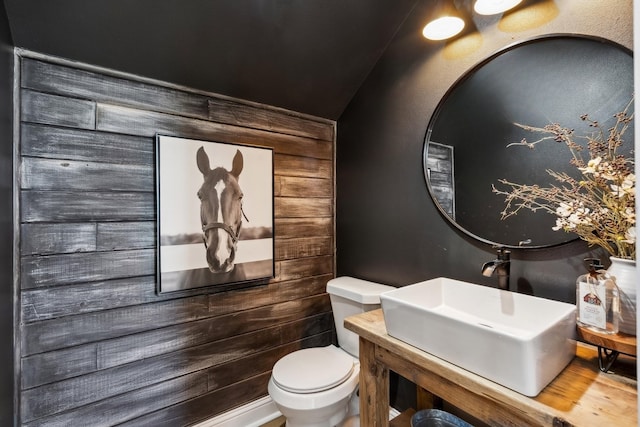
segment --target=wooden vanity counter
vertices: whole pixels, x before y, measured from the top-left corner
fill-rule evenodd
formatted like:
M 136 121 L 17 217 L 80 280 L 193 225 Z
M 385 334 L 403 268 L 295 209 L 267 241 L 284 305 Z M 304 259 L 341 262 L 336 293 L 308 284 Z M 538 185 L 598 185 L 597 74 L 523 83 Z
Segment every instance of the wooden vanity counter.
M 389 370 L 393 371 L 413 382 L 423 389 L 492 426 L 586 426 L 637 426 L 637 385 L 634 362 L 626 361 L 626 373 L 604 373 L 598 370 L 597 348 L 582 343 L 578 344 L 576 357 L 537 397 L 530 398 L 481 377 L 420 350 L 388 335 L 381 310 L 379 309 L 347 318 L 345 322 L 346 328 L 360 335 L 360 408 L 361 425 L 369 427 L 388 427 L 389 383 Z

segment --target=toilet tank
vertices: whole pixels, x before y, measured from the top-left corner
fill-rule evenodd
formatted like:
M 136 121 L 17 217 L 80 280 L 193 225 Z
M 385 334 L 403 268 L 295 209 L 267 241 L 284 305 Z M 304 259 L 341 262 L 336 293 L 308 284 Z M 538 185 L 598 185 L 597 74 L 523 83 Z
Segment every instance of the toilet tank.
M 346 351 L 354 357 L 359 357 L 359 336 L 356 334 L 344 328 L 344 319 L 349 316 L 380 308 L 380 300 L 379 295 L 383 292 L 394 290 L 394 287 L 345 276 L 336 278 L 331 280 L 327 283 L 327 291 L 330 296 L 339 347 Z

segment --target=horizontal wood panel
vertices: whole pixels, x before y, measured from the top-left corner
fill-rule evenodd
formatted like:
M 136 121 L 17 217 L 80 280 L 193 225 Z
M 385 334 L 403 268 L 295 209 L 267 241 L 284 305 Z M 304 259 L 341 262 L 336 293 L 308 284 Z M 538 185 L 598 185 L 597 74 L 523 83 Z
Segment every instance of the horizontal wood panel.
M 223 99 L 209 99 L 209 120 L 218 122 L 263 129 L 280 133 L 303 136 L 328 141 L 333 141 L 333 125 L 323 122 L 307 119 L 292 115 L 284 111 L 277 111 L 246 105 L 239 104 L 235 102 Z
M 289 111 L 222 98 L 214 98 L 193 93 L 96 73 L 42 61 L 28 59 L 22 63 L 22 87 L 71 97 L 92 99 L 98 101 L 168 113 L 180 116 L 196 117 L 212 121 L 267 130 L 278 133 L 302 136 L 329 141 L 334 139 L 333 123 L 327 120 L 306 118 Z
M 97 104 L 96 129 L 101 131 L 131 134 L 150 137 L 158 133 L 184 137 L 273 148 L 276 153 L 282 153 L 326 159 L 332 159 L 332 142 L 326 142 L 295 136 L 273 133 L 266 131 L 182 117 L 159 113 L 103 104 Z
M 154 168 L 150 165 L 146 166 L 87 162 L 88 161 L 80 161 L 23 157 L 21 168 L 21 189 L 48 190 L 62 189 L 67 190 L 81 190 L 136 191 L 151 192 L 155 191 Z
M 209 387 L 212 392 L 202 396 L 151 414 L 124 424 L 129 427 L 136 426 L 165 426 L 186 425 L 211 417 L 208 411 L 214 404 L 218 413 L 232 409 L 228 401 L 233 395 L 238 396 L 237 405 L 241 405 L 267 395 L 265 379 L 269 381 L 271 367 L 281 356 L 303 348 L 324 346 L 330 344 L 331 340 L 330 333 L 319 334 L 295 343 L 257 354 L 241 361 L 224 364 L 209 369 Z M 239 382 L 234 382 L 234 372 L 241 372 Z M 260 379 L 258 384 L 253 380 L 256 378 Z M 269 367 L 265 372 L 264 367 Z M 243 363 L 239 367 L 238 363 Z
M 276 260 L 284 260 L 309 257 L 313 257 L 325 255 L 333 255 L 334 251 L 333 238 L 329 237 L 311 237 L 307 238 L 285 239 L 276 239 Z
M 93 343 L 50 352 L 33 355 L 23 359 L 23 369 L 25 373 L 22 378 L 22 388 L 26 389 L 87 374 L 105 368 L 98 365 L 98 344 Z M 333 324 L 332 315 L 329 311 L 299 321 L 308 325 L 304 332 L 304 336 L 328 333 L 332 334 Z M 290 332 L 282 332 L 282 342 L 296 341 L 301 337 L 299 328 L 294 327 Z M 327 345 L 330 343 L 331 339 L 322 341 Z M 237 375 L 240 373 L 227 373 L 227 376 Z
M 106 75 L 36 60 L 27 59 L 22 62 L 22 86 L 35 90 L 63 95 L 70 97 L 83 98 L 99 101 L 145 108 L 172 113 L 178 115 L 194 116 L 207 119 L 208 113 L 207 96 L 181 91 L 160 86 Z
M 147 222 L 124 222 L 98 223 L 97 228 L 97 248 L 99 251 L 147 248 L 155 248 L 156 240 L 156 222 L 149 221 Z
M 21 90 L 21 119 L 22 121 L 71 127 L 86 129 L 95 129 L 95 124 L 96 104 L 91 101 L 69 98 L 36 92 L 28 90 Z
M 277 281 L 291 280 L 300 279 L 305 277 L 329 274 L 333 271 L 333 256 L 318 256 L 320 257 L 301 258 L 301 259 L 278 261 L 276 264 L 278 272 L 277 275 Z
M 128 346 L 132 349 L 135 345 L 135 337 L 141 337 L 140 343 L 149 341 L 149 335 L 157 333 L 152 330 L 145 339 L 145 332 L 102 342 L 75 346 L 69 349 L 63 349 L 34 355 L 23 359 L 23 387 L 27 388 L 87 373 L 98 369 L 98 346 L 101 354 L 111 354 L 113 358 L 118 358 L 115 348 Z M 221 322 L 220 326 L 226 328 L 227 324 L 221 321 L 227 318 L 233 320 L 233 316 L 223 317 L 226 314 L 263 307 L 269 311 L 281 303 L 295 301 L 308 295 L 317 295 L 325 293 L 326 283 L 332 276 L 314 278 L 273 284 L 265 287 L 249 288 L 239 291 L 231 291 L 209 296 L 209 313 L 216 319 L 198 323 L 193 326 L 186 325 L 182 330 L 186 333 L 187 329 L 202 330 L 201 325 L 211 326 L 210 322 Z M 329 315 L 329 326 L 323 326 L 322 318 L 312 323 L 308 331 L 331 327 L 331 320 Z M 47 292 L 52 298 L 52 302 L 46 306 L 55 311 L 60 300 L 54 292 Z M 310 304 L 328 304 L 326 299 L 313 300 L 301 306 L 308 309 Z M 104 295 L 106 300 L 113 300 L 115 296 L 109 296 L 109 286 L 104 285 L 105 291 L 99 294 Z M 167 331 L 158 333 L 166 336 L 172 331 L 170 326 Z M 281 305 L 280 312 L 291 307 L 287 305 Z M 65 294 L 66 288 L 57 288 L 58 292 Z M 78 301 L 70 301 L 68 305 L 79 305 Z M 79 301 L 87 294 L 78 293 Z M 71 287 L 68 293 L 71 297 L 75 287 Z M 122 301 L 123 305 L 132 303 L 128 301 Z M 326 306 L 318 311 L 327 311 Z M 146 328 L 154 328 L 153 323 Z M 101 367 L 105 366 L 106 362 L 101 362 Z M 231 321 L 228 327 L 234 327 Z M 86 356 L 90 360 L 83 360 Z M 210 339 L 215 337 L 204 337 Z
M 21 152 L 22 156 L 42 157 L 54 159 L 65 159 L 81 161 L 107 161 L 111 163 L 118 163 L 154 165 L 154 153 L 155 139 L 151 137 L 141 137 L 50 126 L 27 123 L 22 123 L 20 140 L 21 144 Z
M 301 279 L 271 283 L 265 286 L 255 287 L 209 295 L 209 310 L 212 315 L 218 315 L 256 308 L 290 300 L 297 300 L 306 296 L 312 296 L 326 292 L 326 284 L 333 276 L 329 274 L 312 277 L 306 277 Z
M 275 237 L 280 240 L 290 238 L 295 238 L 307 236 L 319 237 L 322 236 L 332 236 L 334 227 L 333 222 L 333 218 L 276 218 L 274 222 L 275 226 Z
M 52 352 L 42 353 L 22 358 L 21 365 L 22 370 L 21 385 L 22 390 L 64 379 L 73 377 L 93 372 L 98 370 L 97 355 L 97 347 L 94 343 L 89 345 L 77 346 Z
M 52 286 L 137 276 L 143 276 L 155 273 L 155 258 L 156 254 L 154 249 L 139 249 L 141 250 L 65 254 L 45 256 L 36 256 L 23 258 L 21 264 L 22 288 L 27 289 L 45 286 Z
M 98 341 L 114 338 L 154 328 L 158 328 L 199 319 L 207 316 L 208 310 L 207 298 L 204 294 L 194 297 L 177 299 L 150 304 L 146 304 L 66 317 L 24 325 L 24 332 L 22 342 L 23 356 Z
M 68 222 L 91 221 L 155 221 L 155 194 L 139 192 L 97 192 L 49 191 L 23 190 L 20 195 L 21 211 L 21 222 Z
M 201 299 L 207 296 L 202 296 L 142 305 L 61 318 L 25 325 L 25 334 L 26 338 L 23 342 L 23 349 L 25 355 L 58 349 L 71 345 L 76 345 L 143 331 L 152 328 L 194 320 L 207 317 L 208 303 Z M 317 276 L 331 274 L 333 270 L 333 257 L 327 256 L 280 262 L 280 280 L 293 280 L 315 275 Z M 152 325 L 147 322 L 149 318 L 156 319 Z M 163 315 L 158 314 L 164 311 Z
M 196 372 L 175 378 L 168 379 L 160 383 L 149 385 L 138 375 L 132 376 L 132 381 L 137 381 L 126 387 L 116 387 L 121 390 L 135 390 L 135 391 L 114 396 L 98 402 L 91 400 L 91 395 L 77 396 L 73 391 L 61 390 L 51 393 L 44 391 L 48 398 L 54 397 L 57 407 L 53 407 L 46 402 L 39 401 L 38 396 L 34 395 L 29 391 L 23 392 L 23 413 L 38 415 L 40 419 L 33 420 L 23 416 L 28 425 L 38 425 L 42 426 L 61 425 L 72 417 L 71 425 L 98 425 L 113 426 L 113 420 L 102 420 L 103 424 L 94 424 L 93 419 L 101 420 L 100 410 L 116 411 L 116 405 L 121 405 L 121 409 L 130 406 L 131 402 L 126 400 L 133 397 L 144 398 L 145 393 L 151 393 L 157 400 L 155 404 L 151 404 L 150 408 L 158 409 L 202 394 L 207 391 L 207 377 L 205 372 Z M 137 415 L 148 413 L 149 408 L 137 407 Z M 79 408 L 69 412 L 60 413 L 57 408 L 64 410 Z M 66 395 L 71 400 L 62 400 L 57 395 Z M 147 385 L 139 389 L 135 388 L 134 384 Z M 166 395 L 172 390 L 174 395 Z M 85 418 L 77 418 L 83 414 Z
M 309 198 L 302 198 L 276 197 L 274 201 L 275 216 L 279 218 L 311 217 L 315 218 L 324 217 L 333 217 L 333 199 Z
M 62 224 L 25 224 L 21 225 L 21 255 L 46 254 L 55 254 L 79 252 L 88 252 L 96 250 L 96 225 L 91 223 L 64 223 Z
M 265 328 L 271 325 L 289 322 L 316 314 L 332 311 L 327 293 L 295 301 L 291 301 L 230 314 L 220 317 L 209 318 L 196 321 L 141 333 L 99 343 L 98 348 L 98 367 L 102 369 L 127 363 L 137 360 L 175 351 L 186 348 L 243 334 Z
M 122 424 L 123 427 L 173 427 L 181 425 L 187 425 L 210 418 L 212 414 L 219 414 L 267 395 L 267 386 L 271 373 L 265 373 L 246 380 L 184 402 L 179 405 L 175 405 Z
M 107 369 L 30 389 L 22 392 L 21 406 L 23 415 L 27 420 L 39 418 L 98 401 L 127 391 L 135 384 L 136 388 L 148 386 L 247 356 L 256 352 L 262 351 L 285 344 L 282 339 L 283 328 L 294 329 L 299 335 L 307 326 L 307 321 L 297 321 L 218 341 L 138 361 L 113 368 Z
M 119 421 L 124 421 L 153 411 L 193 398 L 206 392 L 207 388 L 207 377 L 202 371 L 165 381 L 162 383 L 142 388 L 94 403 L 82 406 L 74 410 L 35 420 L 23 425 L 33 427 L 38 426 L 45 427 L 57 426 L 62 427 L 79 425 L 104 426 L 112 426 Z M 80 420 L 91 420 L 89 424 L 81 424 Z
M 283 176 L 277 175 L 274 180 L 274 196 L 295 197 L 333 197 L 333 181 L 329 179 L 320 179 L 299 177 Z
M 123 279 L 109 280 L 28 290 L 23 291 L 21 295 L 22 321 L 26 323 L 52 319 L 58 317 L 81 314 L 85 313 L 152 302 L 157 302 L 170 297 L 168 296 L 158 296 L 155 291 L 156 285 L 155 276 L 128 277 Z
M 316 158 L 287 155 L 274 156 L 275 174 L 280 176 L 280 174 L 289 176 L 304 177 L 327 179 L 332 179 L 333 175 L 333 161 Z
M 167 300 L 175 298 L 170 294 L 156 294 L 155 276 L 141 276 L 118 279 L 26 290 L 22 292 L 22 320 L 26 323 L 52 319 L 58 317 L 87 313 Z M 325 275 L 252 287 L 208 295 L 209 311 L 211 315 L 219 315 L 297 299 L 325 292 L 326 283 L 333 276 Z
M 81 252 L 151 248 L 155 248 L 156 238 L 156 222 L 143 222 L 91 223 L 28 223 L 21 225 L 22 255 L 44 254 L 60 254 L 76 252 Z

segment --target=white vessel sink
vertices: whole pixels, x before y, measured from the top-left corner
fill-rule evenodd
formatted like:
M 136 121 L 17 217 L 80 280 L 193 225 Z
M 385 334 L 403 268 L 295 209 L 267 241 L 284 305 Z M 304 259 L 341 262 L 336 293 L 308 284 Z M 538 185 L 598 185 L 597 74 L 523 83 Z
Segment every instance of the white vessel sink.
M 550 300 L 445 278 L 437 278 L 389 291 L 381 294 L 381 302 L 387 330 L 389 335 L 490 380 L 528 396 L 535 396 L 562 371 L 575 355 L 576 348 L 575 333 L 575 305 Z

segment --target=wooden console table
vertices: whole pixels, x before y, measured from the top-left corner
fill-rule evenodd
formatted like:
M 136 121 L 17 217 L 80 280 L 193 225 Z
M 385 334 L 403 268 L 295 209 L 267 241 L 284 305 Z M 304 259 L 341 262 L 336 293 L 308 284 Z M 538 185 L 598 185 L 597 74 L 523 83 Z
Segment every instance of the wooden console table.
M 638 426 L 636 376 L 600 372 L 598 368 L 598 356 L 594 347 L 578 343 L 576 358 L 536 398 L 530 398 L 467 371 L 409 345 L 388 335 L 381 309 L 346 318 L 345 323 L 346 328 L 360 335 L 360 408 L 361 425 L 369 427 L 388 427 L 389 383 L 389 370 L 394 371 L 434 395 L 492 426 L 552 426 L 556 427 L 579 426 Z

